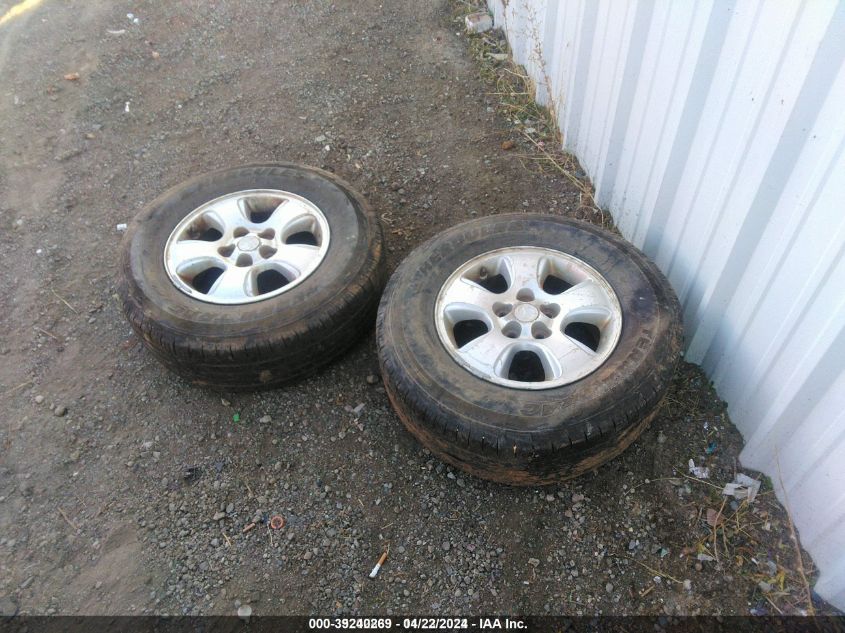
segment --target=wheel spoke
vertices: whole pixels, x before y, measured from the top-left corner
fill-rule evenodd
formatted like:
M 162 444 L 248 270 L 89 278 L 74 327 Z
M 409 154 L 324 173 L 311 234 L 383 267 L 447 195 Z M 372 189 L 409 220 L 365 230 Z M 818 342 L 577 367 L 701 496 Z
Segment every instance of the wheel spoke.
M 535 341 L 532 346 L 540 353 L 540 357 L 546 371 L 547 380 L 556 380 L 565 373 L 573 373 L 577 372 L 586 365 L 591 363 L 596 356 L 595 352 L 562 334 L 555 334 L 549 338 Z
M 609 304 L 606 290 L 594 280 L 586 280 L 576 285 L 557 296 L 556 300 L 561 309 L 559 317 L 565 322 L 582 321 L 599 325 L 611 317 L 612 311 Z
M 210 220 L 212 224 L 217 224 L 219 229 L 225 234 L 233 230 L 238 227 L 246 227 L 251 226 L 244 199 L 239 197 L 226 197 L 212 204 L 206 211 L 204 215 Z
M 296 278 L 300 276 L 321 257 L 321 250 L 319 247 L 305 244 L 281 244 L 279 249 L 270 260 L 279 264 Z
M 498 376 L 502 376 L 506 372 L 511 354 L 510 352 L 514 342 L 497 331 L 491 331 L 476 338 L 457 349 L 458 354 L 468 363 L 474 367 L 483 369 Z
M 508 293 L 515 296 L 518 291 L 526 288 L 535 291 L 540 290 L 539 277 L 539 271 L 541 263 L 541 258 L 529 253 L 511 254 L 506 259 L 506 264 L 510 279 L 510 283 Z
M 492 292 L 475 282 L 460 276 L 446 291 L 441 298 L 442 305 L 446 308 L 453 304 L 461 304 L 478 309 L 485 312 L 491 312 L 493 304 L 502 299 L 502 296 Z
M 178 268 L 180 268 L 192 262 L 199 260 L 210 260 L 217 263 L 221 263 L 222 259 L 217 250 L 216 242 L 212 242 L 201 240 L 180 240 L 171 244 L 170 249 L 170 256 Z
M 243 267 L 229 266 L 224 272 L 215 282 L 207 294 L 211 297 L 220 299 L 235 300 L 255 296 L 257 292 L 255 281 L 255 277 L 252 273 L 252 267 Z
M 303 230 L 313 231 L 316 221 L 310 208 L 299 200 L 291 199 L 287 199 L 277 206 L 266 222 L 267 225 L 275 229 L 279 235 L 288 235 Z M 294 223 L 303 225 L 291 227 Z

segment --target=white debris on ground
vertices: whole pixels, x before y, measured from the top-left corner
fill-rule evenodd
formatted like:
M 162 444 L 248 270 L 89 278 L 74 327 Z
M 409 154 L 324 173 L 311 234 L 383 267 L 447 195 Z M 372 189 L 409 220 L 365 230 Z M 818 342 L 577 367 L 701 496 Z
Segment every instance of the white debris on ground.
M 466 28 L 468 32 L 477 33 L 485 32 L 493 28 L 493 21 L 491 16 L 485 12 L 478 12 L 469 14 L 465 18 Z
M 694 476 L 700 479 L 709 479 L 710 471 L 709 467 L 701 466 L 696 466 L 694 460 L 690 458 L 689 463 L 689 472 Z
M 761 485 L 761 481 L 753 478 L 739 472 L 735 477 L 734 481 L 725 485 L 722 494 L 728 496 L 732 496 L 738 499 L 747 499 L 750 504 L 754 501 Z
M 359 417 L 361 413 L 365 406 L 363 402 L 354 407 L 354 408 L 348 405 L 344 406 L 345 411 L 352 413 L 355 417 Z

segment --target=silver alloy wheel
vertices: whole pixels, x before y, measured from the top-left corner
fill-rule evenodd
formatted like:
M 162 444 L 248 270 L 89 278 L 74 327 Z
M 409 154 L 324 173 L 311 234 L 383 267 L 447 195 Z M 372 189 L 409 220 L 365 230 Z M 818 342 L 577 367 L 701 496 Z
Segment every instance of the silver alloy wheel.
M 305 198 L 286 191 L 267 189 L 256 189 L 235 192 L 213 199 L 189 213 L 176 227 L 168 238 L 164 251 L 164 263 L 167 274 L 176 287 L 194 298 L 211 303 L 233 305 L 250 303 L 274 297 L 296 286 L 313 273 L 323 260 L 328 250 L 330 236 L 328 222 L 320 209 Z
M 510 247 L 486 252 L 468 261 L 455 271 L 442 286 L 435 303 L 435 320 L 440 339 L 452 357 L 467 370 L 489 382 L 513 388 L 538 390 L 556 387 L 577 381 L 600 367 L 617 345 L 621 333 L 622 313 L 618 298 L 609 284 L 594 268 L 577 258 L 559 251 L 537 247 Z M 532 361 L 542 369 L 527 378 L 513 375 L 514 364 Z

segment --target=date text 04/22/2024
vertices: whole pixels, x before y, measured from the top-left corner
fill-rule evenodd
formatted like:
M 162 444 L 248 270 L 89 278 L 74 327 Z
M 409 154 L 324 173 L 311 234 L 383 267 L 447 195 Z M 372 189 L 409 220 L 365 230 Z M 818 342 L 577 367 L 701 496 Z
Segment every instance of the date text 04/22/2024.
M 527 628 L 525 623 L 522 619 L 491 617 L 482 617 L 478 618 L 403 618 L 401 627 L 408 630 L 423 629 L 466 629 L 489 630 L 519 630 Z

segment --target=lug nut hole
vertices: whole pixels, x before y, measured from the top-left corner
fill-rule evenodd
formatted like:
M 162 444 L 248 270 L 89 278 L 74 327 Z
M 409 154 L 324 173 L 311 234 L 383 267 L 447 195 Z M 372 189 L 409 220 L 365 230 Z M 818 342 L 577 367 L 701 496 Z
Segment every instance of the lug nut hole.
M 513 307 L 512 304 L 499 302 L 493 303 L 493 311 L 496 316 L 501 318 L 507 316 L 511 311 Z
M 531 331 L 533 338 L 538 339 L 543 339 L 548 338 L 551 334 L 550 330 L 545 324 L 538 322 L 532 323 Z
M 534 300 L 534 295 L 533 291 L 527 288 L 522 288 L 524 289 L 519 290 L 516 296 L 517 300 L 524 302 L 530 302 Z

